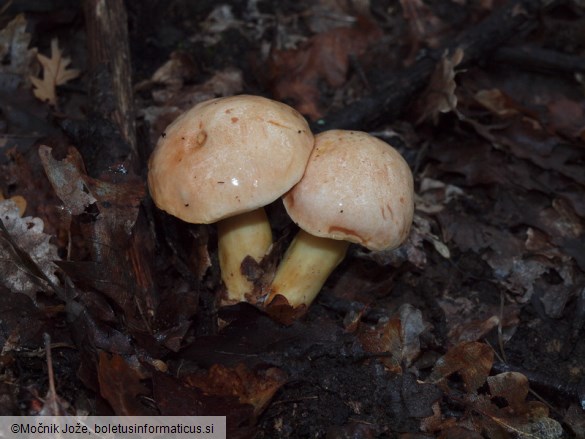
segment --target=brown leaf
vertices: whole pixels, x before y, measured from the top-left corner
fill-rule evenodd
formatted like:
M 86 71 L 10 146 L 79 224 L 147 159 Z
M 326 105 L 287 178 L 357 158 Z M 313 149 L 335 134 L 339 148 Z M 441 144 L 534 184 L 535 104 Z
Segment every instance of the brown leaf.
M 417 125 L 425 120 L 430 120 L 437 125 L 439 113 L 446 113 L 455 110 L 457 106 L 457 97 L 455 94 L 456 85 L 455 80 L 456 73 L 455 68 L 460 64 L 465 54 L 461 48 L 457 48 L 452 55 L 445 53 L 437 65 L 426 90 L 423 94 L 422 103 L 422 113 L 417 122 Z
M 559 98 L 548 104 L 548 108 L 550 116 L 550 128 L 570 138 L 580 138 L 585 141 L 585 111 L 583 103 L 576 102 L 565 98 Z
M 379 27 L 373 22 L 361 16 L 354 27 L 350 28 L 344 27 L 338 28 L 313 36 L 303 46 L 296 50 L 276 50 L 272 52 L 268 64 L 269 78 L 275 98 L 281 100 L 293 100 L 298 111 L 314 119 L 318 119 L 322 114 L 319 103 L 320 98 L 319 81 L 324 80 L 332 87 L 339 87 L 345 83 L 349 64 L 349 55 L 358 56 L 363 54 L 369 45 L 376 41 L 383 34 Z
M 512 410 L 516 413 L 520 413 L 525 412 L 525 400 L 529 390 L 529 385 L 528 380 L 525 375 L 517 372 L 505 372 L 494 376 L 488 377 L 487 380 L 491 395 L 505 398 Z
M 240 363 L 233 368 L 229 368 L 219 364 L 213 365 L 206 374 L 190 375 L 185 380 L 188 384 L 201 390 L 207 395 L 226 396 L 236 396 L 241 404 L 248 404 L 254 407 L 254 413 L 257 417 L 266 407 L 276 392 L 286 382 L 286 375 L 282 370 L 273 367 L 259 372 L 252 372 L 244 365 Z
M 357 336 L 365 351 L 371 353 L 376 354 L 385 353 L 391 356 L 383 358 L 380 360 L 390 371 L 401 374 L 402 370 L 401 366 L 402 356 L 401 323 L 399 318 L 395 318 L 387 321 L 378 323 L 375 327 L 370 327 L 362 324 L 359 326 Z
M 51 40 L 51 57 L 49 58 L 39 53 L 37 57 L 43 68 L 43 79 L 31 76 L 30 79 L 34 86 L 33 93 L 39 100 L 49 102 L 50 105 L 56 106 L 56 86 L 61 85 L 79 76 L 80 71 L 76 69 L 68 69 L 67 67 L 71 62 L 70 58 L 64 57 L 58 45 L 58 41 L 56 38 Z
M 452 348 L 442 357 L 436 363 L 430 378 L 439 381 L 457 372 L 461 375 L 468 392 L 473 393 L 484 384 L 492 367 L 494 354 L 492 349 L 486 344 L 475 342 L 466 342 L 458 345 Z
M 516 115 L 519 113 L 518 108 L 518 104 L 509 96 L 498 89 L 485 89 L 477 92 L 474 97 L 480 104 L 495 114 L 501 117 L 507 117 Z
M 154 413 L 138 401 L 138 395 L 148 395 L 152 392 L 140 381 L 145 378 L 142 373 L 128 364 L 121 355 L 111 355 L 103 351 L 99 353 L 98 376 L 100 393 L 109 403 L 117 416 L 144 416 L 151 415 Z
M 531 439 L 556 439 L 563 436 L 563 430 L 561 424 L 555 420 L 550 418 L 547 406 L 538 401 L 523 401 L 517 400 L 517 403 L 522 405 L 520 412 L 516 412 L 511 406 L 500 407 L 496 405 L 485 395 L 472 395 L 468 397 L 468 401 L 472 409 L 482 415 L 477 427 L 483 431 L 488 437 L 493 438 L 509 437 L 507 433 L 512 433 L 515 437 Z
M 218 97 L 229 96 L 243 92 L 243 76 L 241 70 L 234 68 L 225 68 L 227 69 L 215 72 L 211 78 L 201 84 L 183 86 L 177 85 L 178 79 L 165 79 L 165 88 L 152 90 L 153 99 L 157 105 L 144 108 L 139 110 L 140 114 L 151 125 L 150 134 L 151 141 L 155 144 L 162 133 L 168 125 L 184 111 L 201 102 Z M 150 87 L 153 83 L 154 79 L 139 84 L 138 88 Z
M 197 67 L 194 60 L 189 53 L 175 50 L 170 55 L 170 59 L 157 69 L 152 76 L 151 81 L 155 83 L 163 84 L 173 88 L 180 88 L 186 80 L 192 79 L 197 74 Z
M 153 375 L 153 387 L 154 399 L 160 412 L 164 416 L 227 416 L 227 437 L 236 439 L 250 437 L 255 428 L 250 421 L 253 416 L 252 406 L 245 404 L 240 404 L 235 396 L 222 396 L 208 395 L 197 388 L 186 386 L 183 382 L 172 376 L 157 371 Z
M 427 328 L 427 324 L 423 321 L 421 311 L 409 304 L 405 304 L 400 307 L 399 314 L 399 318 L 393 318 L 389 320 L 380 322 L 375 327 L 371 327 L 361 324 L 358 328 L 357 336 L 365 351 L 371 353 L 381 353 L 390 354 L 390 356 L 381 359 L 382 363 L 391 371 L 401 374 L 403 362 L 408 368 L 420 353 L 420 336 Z
M 400 0 L 403 14 L 409 25 L 409 34 L 411 47 L 410 52 L 405 61 L 405 65 L 411 64 L 414 58 L 419 51 L 421 45 L 425 44 L 433 48 L 437 48 L 440 42 L 438 37 L 445 27 L 443 21 L 433 13 L 432 9 L 421 0 Z

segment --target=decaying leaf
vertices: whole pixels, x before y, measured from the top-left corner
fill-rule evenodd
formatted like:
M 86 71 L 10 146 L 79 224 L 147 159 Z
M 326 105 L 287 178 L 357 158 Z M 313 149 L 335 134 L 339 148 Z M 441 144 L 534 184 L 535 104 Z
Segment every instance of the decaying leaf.
M 37 57 L 43 68 L 43 78 L 31 76 L 30 79 L 34 86 L 33 93 L 39 100 L 48 102 L 51 106 L 57 106 L 56 87 L 78 77 L 81 71 L 75 69 L 68 69 L 71 59 L 63 56 L 61 49 L 59 47 L 57 38 L 51 41 L 51 57 L 49 58 L 39 53 Z
M 466 386 L 466 393 L 462 395 L 455 392 L 450 395 L 465 407 L 466 416 L 460 418 L 444 416 L 439 405 L 434 406 L 433 415 L 423 420 L 421 426 L 425 431 L 440 432 L 439 438 L 465 438 L 472 437 L 507 438 L 511 433 L 515 437 L 524 438 L 557 439 L 564 434 L 560 423 L 549 417 L 548 407 L 539 401 L 530 401 L 526 400 L 529 390 L 528 379 L 523 374 L 515 372 L 507 372 L 487 377 L 491 363 L 490 356 L 491 348 L 477 343 L 463 343 L 450 350 L 436 365 L 431 377 L 441 376 L 445 379 L 454 372 L 458 372 Z M 487 381 L 487 390 L 479 388 Z M 445 386 L 448 397 L 451 392 Z
M 436 363 L 430 378 L 435 381 L 441 381 L 457 371 L 461 375 L 466 387 L 466 390 L 471 393 L 475 392 L 478 388 L 484 384 L 492 367 L 494 354 L 491 348 L 486 344 L 475 342 L 466 342 L 458 345 L 452 348 L 441 358 Z
M 270 368 L 264 371 L 254 372 L 249 369 L 244 364 L 240 363 L 233 368 L 229 368 L 219 364 L 213 365 L 206 374 L 196 375 L 191 375 L 186 378 L 186 382 L 191 386 L 196 387 L 208 395 L 225 396 L 236 396 L 241 404 L 249 404 L 254 407 L 254 412 L 257 417 L 266 407 L 276 392 L 286 381 L 286 374 L 281 370 L 277 368 Z
M 402 342 L 400 334 L 401 332 L 401 324 L 400 319 L 395 318 L 390 320 L 379 322 L 375 327 L 371 327 L 361 324 L 359 325 L 357 334 L 361 344 L 366 352 L 377 354 L 386 353 L 386 357 L 381 358 L 382 363 L 392 372 L 399 373 L 402 371 L 401 364 L 401 359 Z
M 445 209 L 446 205 L 457 198 L 466 196 L 465 191 L 460 187 L 437 180 L 426 177 L 422 179 L 419 190 L 415 196 L 416 198 L 416 210 L 430 214 L 437 213 Z
M 475 423 L 475 428 L 490 438 L 497 438 L 506 437 L 510 434 L 523 439 L 556 439 L 563 436 L 563 430 L 560 423 L 549 417 L 548 407 L 539 401 L 520 401 L 513 393 L 518 390 L 518 385 L 513 384 L 510 388 L 502 389 L 501 395 L 491 395 L 495 396 L 502 396 L 506 401 L 515 400 L 520 411 L 516 411 L 511 405 L 499 404 L 494 403 L 488 395 L 472 395 L 467 398 L 468 407 L 481 416 Z M 517 374 L 511 381 L 524 382 L 525 380 L 521 374 Z M 510 382 L 510 377 L 502 379 Z M 494 380 L 499 380 L 499 376 L 495 376 Z
M 520 307 L 514 304 L 508 304 L 500 311 L 499 306 L 483 304 L 478 307 L 477 300 L 472 294 L 471 297 L 460 297 L 454 298 L 446 295 L 437 302 L 445 316 L 445 320 L 448 331 L 447 337 L 452 344 L 456 345 L 462 342 L 478 341 L 482 339 L 493 330 L 499 326 L 502 330 L 501 338 L 504 342 L 508 341 L 515 332 L 519 322 Z
M 382 34 L 380 28 L 372 21 L 362 17 L 358 19 L 356 25 L 350 28 L 344 27 L 337 28 L 314 36 L 298 49 L 294 50 L 273 51 L 268 62 L 268 69 L 274 97 L 280 100 L 294 100 L 296 110 L 313 119 L 317 119 L 323 115 L 320 106 L 321 93 L 319 87 L 319 81 L 324 80 L 332 87 L 340 87 L 346 80 L 346 76 L 349 66 L 349 55 L 358 56 L 363 54 L 369 45 L 376 41 Z
M 0 201 L 0 218 L 8 233 L 9 237 L 0 234 L 0 281 L 15 293 L 24 293 L 34 299 L 44 283 L 44 276 L 55 284 L 60 283 L 55 275 L 56 267 L 54 262 L 60 259 L 57 252 L 57 247 L 50 243 L 51 236 L 43 232 L 44 224 L 42 219 L 34 217 L 21 217 L 19 207 L 12 199 Z M 19 251 L 24 251 L 35 262 L 35 267 L 29 267 L 19 256 Z M 13 247 L 8 239 L 18 245 L 18 250 Z M 41 273 L 34 273 L 38 269 Z
M 363 324 L 359 325 L 357 334 L 361 344 L 366 352 L 377 354 L 385 354 L 388 356 L 380 358 L 382 362 L 391 372 L 402 373 L 402 365 L 409 367 L 420 354 L 420 336 L 429 326 L 423 320 L 421 311 L 409 304 L 404 304 L 399 311 L 399 317 L 381 321 L 373 328 Z
M 426 45 L 430 47 L 438 47 L 440 42 L 439 37 L 440 33 L 444 30 L 445 24 L 438 16 L 434 14 L 431 8 L 421 0 L 400 0 L 401 5 L 404 17 L 408 22 L 409 26 L 409 36 L 411 47 L 410 52 L 405 61 L 406 66 L 410 64 L 422 45 Z
M 155 145 L 160 135 L 168 125 L 184 111 L 201 102 L 210 99 L 242 93 L 244 83 L 242 71 L 236 68 L 229 68 L 217 72 L 204 83 L 177 87 L 178 83 L 182 83 L 190 67 L 176 64 L 184 62 L 182 57 L 172 58 L 166 63 L 153 75 L 152 79 L 139 84 L 139 88 L 148 87 L 156 82 L 161 82 L 165 84 L 164 88 L 151 91 L 156 105 L 147 107 L 139 111 L 151 127 L 150 133 L 152 142 Z
M 9 198 L 18 206 L 19 212 L 21 217 L 24 216 L 25 210 L 26 212 L 27 202 L 25 198 L 19 195 L 16 195 Z M 6 199 L 5 198 L 2 192 L 0 190 L 0 201 L 4 201 Z
M 0 72 L 13 74 L 25 77 L 30 73 L 31 65 L 34 59 L 37 54 L 37 50 L 28 48 L 32 36 L 26 32 L 26 19 L 24 14 L 19 14 L 11 21 L 7 25 L 4 29 L 0 30 L 0 59 L 3 60 L 0 64 Z M 5 63 L 4 60 L 9 60 L 9 63 Z
M 528 380 L 525 375 L 517 372 L 506 372 L 486 378 L 490 390 L 490 394 L 495 397 L 497 396 L 505 398 L 508 404 L 512 410 L 517 413 L 522 413 L 524 410 L 524 403 L 529 391 L 529 385 Z
M 87 215 L 92 219 L 80 225 L 86 240 L 91 243 L 92 261 L 61 263 L 61 267 L 77 281 L 81 281 L 106 294 L 124 310 L 128 319 L 132 319 L 135 314 L 135 306 L 142 306 L 146 309 L 150 309 L 152 304 L 137 305 L 137 300 L 142 300 L 143 296 L 136 296 L 136 291 L 144 286 L 134 277 L 135 273 L 131 257 L 127 252 L 137 218 L 139 206 L 144 193 L 144 185 L 142 181 L 131 174 L 116 175 L 117 182 L 103 181 L 87 176 L 80 153 L 74 148 L 70 148 L 66 157 L 62 160 L 56 160 L 51 153 L 51 148 L 43 145 L 39 148 L 39 155 L 47 176 L 57 195 L 62 201 L 66 212 L 74 216 Z
M 136 416 L 154 414 L 147 407 L 141 404 L 137 398 L 140 395 L 149 395 L 151 391 L 140 381 L 145 378 L 144 374 L 137 369 L 132 367 L 119 355 L 111 355 L 103 351 L 99 353 L 98 376 L 101 395 L 107 400 L 113 409 L 116 415 L 123 416 Z
M 474 97 L 480 104 L 493 113 L 501 117 L 506 117 L 513 116 L 518 114 L 518 105 L 509 96 L 498 89 L 484 89 L 475 93 Z
M 71 150 L 70 154 L 67 159 L 60 162 L 53 159 L 50 148 L 42 144 L 39 149 L 40 156 L 50 180 L 54 182 L 53 186 L 57 194 L 66 204 L 67 211 L 73 215 L 78 215 L 84 212 L 86 208 L 97 201 L 96 199 L 90 192 L 86 178 L 83 161 L 77 150 Z
M 180 380 L 168 374 L 157 372 L 153 374 L 153 396 L 158 409 L 163 416 L 227 416 L 227 436 L 237 438 L 251 437 L 255 426 L 250 424 L 254 416 L 251 405 L 239 403 L 236 395 L 222 396 L 209 395 L 195 387 L 189 387 Z
M 170 59 L 155 71 L 151 79 L 154 83 L 167 85 L 167 86 L 179 89 L 184 83 L 186 81 L 193 78 L 197 72 L 197 68 L 195 62 L 189 54 L 183 51 L 175 51 L 170 54 Z
M 423 94 L 422 103 L 422 113 L 417 122 L 419 124 L 426 120 L 430 120 L 436 125 L 438 121 L 438 117 L 440 113 L 446 113 L 455 110 L 457 106 L 457 97 L 455 93 L 456 86 L 455 79 L 456 73 L 455 68 L 460 64 L 465 54 L 461 48 L 457 48 L 453 54 L 445 53 L 437 65 L 426 90 Z

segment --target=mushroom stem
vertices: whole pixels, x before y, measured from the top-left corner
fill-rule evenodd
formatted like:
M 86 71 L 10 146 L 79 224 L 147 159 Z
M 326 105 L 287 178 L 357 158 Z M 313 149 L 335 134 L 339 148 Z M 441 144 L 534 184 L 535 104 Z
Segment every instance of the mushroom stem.
M 270 224 L 263 207 L 255 210 L 224 219 L 218 222 L 218 252 L 222 279 L 227 289 L 227 299 L 223 301 L 223 304 L 235 303 L 246 300 L 245 295 L 252 292 L 254 286 L 241 271 L 241 265 L 245 257 L 249 255 L 258 262 L 263 258 L 272 244 L 272 234 Z
M 317 295 L 329 276 L 344 258 L 350 242 L 313 236 L 301 229 L 296 236 L 287 250 L 278 268 L 274 279 L 270 287 L 270 292 L 266 302 L 268 304 L 278 295 L 282 295 L 293 308 L 303 305 L 309 306 Z

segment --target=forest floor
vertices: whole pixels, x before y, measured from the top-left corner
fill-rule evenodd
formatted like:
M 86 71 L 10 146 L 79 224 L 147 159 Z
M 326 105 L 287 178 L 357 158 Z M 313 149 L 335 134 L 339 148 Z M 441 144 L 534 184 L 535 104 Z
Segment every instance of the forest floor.
M 93 110 L 100 96 L 100 76 L 88 53 L 88 12 L 76 0 L 0 1 L 0 266 L 0 415 L 56 413 L 136 415 L 227 415 L 229 438 L 433 438 L 536 438 L 585 437 L 585 5 L 579 1 L 364 0 L 272 1 L 253 0 L 127 2 L 128 39 L 132 69 L 131 136 Z M 415 218 L 408 240 L 397 250 L 372 252 L 354 245 L 304 316 L 283 322 L 249 303 L 219 307 L 221 288 L 215 226 L 187 224 L 156 209 L 146 187 L 148 157 L 166 126 L 182 112 L 207 99 L 244 93 L 265 96 L 292 105 L 306 117 L 315 133 L 332 127 L 366 131 L 393 145 L 409 163 L 415 180 Z M 268 279 L 296 229 L 279 200 L 266 207 L 276 242 L 257 278 Z

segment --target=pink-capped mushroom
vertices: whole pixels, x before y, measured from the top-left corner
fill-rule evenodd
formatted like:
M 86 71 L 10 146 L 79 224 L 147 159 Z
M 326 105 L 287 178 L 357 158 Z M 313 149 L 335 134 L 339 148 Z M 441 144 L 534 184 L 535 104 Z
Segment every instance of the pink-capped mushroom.
M 375 251 L 397 248 L 407 237 L 413 220 L 414 204 L 413 178 L 409 166 L 397 150 L 381 140 L 366 133 L 357 131 L 333 130 L 315 135 L 315 145 L 303 177 L 283 198 L 284 205 L 291 218 L 301 229 L 287 250 L 271 284 L 266 301 L 268 305 L 278 296 L 283 296 L 291 307 L 296 308 L 309 306 L 323 286 L 330 274 L 344 258 L 350 243 L 356 243 Z
M 157 207 L 189 223 L 203 224 L 218 223 L 218 249 L 222 279 L 228 292 L 222 303 L 233 303 L 245 300 L 245 295 L 251 291 L 252 285 L 241 272 L 241 264 L 246 255 L 260 261 L 272 243 L 271 228 L 263 207 L 279 198 L 301 179 L 314 144 L 314 138 L 305 119 L 295 110 L 287 105 L 260 96 L 240 95 L 210 100 L 200 103 L 176 119 L 161 136 L 149 160 L 148 181 L 150 193 Z

